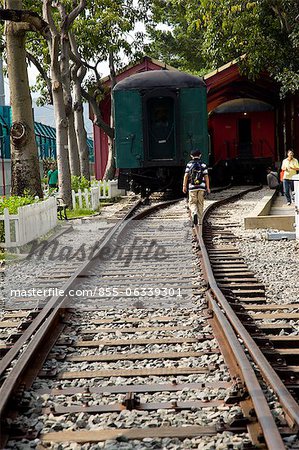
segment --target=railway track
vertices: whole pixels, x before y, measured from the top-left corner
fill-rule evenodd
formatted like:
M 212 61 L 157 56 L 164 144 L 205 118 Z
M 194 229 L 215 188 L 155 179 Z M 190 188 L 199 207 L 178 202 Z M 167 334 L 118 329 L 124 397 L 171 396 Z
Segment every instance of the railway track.
M 195 448 L 204 443 L 221 448 L 240 448 L 267 447 L 271 449 L 286 448 L 281 438 L 296 433 L 298 404 L 281 383 L 278 391 L 287 420 L 275 423 L 265 395 L 233 328 L 242 336 L 234 321 L 239 317 L 223 308 L 237 289 L 251 293 L 261 291 L 261 286 L 246 289 L 236 279 L 248 274 L 244 268 L 223 274 L 222 268 L 239 269 L 234 265 L 243 262 L 233 245 L 225 243 L 233 237 L 218 225 L 203 232 L 208 245 L 208 251 L 198 228 L 192 244 L 191 229 L 186 219 L 184 202 L 165 202 L 136 214 L 133 219 L 119 222 L 107 232 L 93 258 L 78 267 L 63 286 L 63 294 L 50 298 L 25 331 L 7 351 L 1 363 L 0 415 L 3 419 L 1 447 L 40 448 L 109 448 Z M 205 282 L 199 270 L 196 238 L 200 244 Z M 237 283 L 229 293 L 222 294 L 230 283 Z M 60 276 L 71 275 L 60 267 Z M 248 286 L 254 277 L 246 276 Z M 217 283 L 212 271 L 212 266 L 217 275 Z M 221 243 L 214 245 L 215 236 Z M 207 310 L 205 296 L 210 304 Z M 254 360 L 255 353 L 249 349 Z
M 11 264 L 6 267 L 6 272 L 2 273 L 4 289 L 0 319 L 0 356 L 3 357 L 30 325 L 45 304 L 51 297 L 51 293 L 63 288 L 65 282 L 82 264 L 81 260 L 88 258 L 88 250 L 85 256 L 80 251 L 82 244 L 74 242 L 73 233 L 79 237 L 77 230 L 84 219 L 79 219 L 79 225 L 72 225 L 76 222 L 70 221 L 71 225 L 65 226 L 54 235 L 46 240 L 31 244 L 19 265 L 20 276 L 15 276 L 15 270 L 12 275 L 6 276 Z M 125 201 L 115 204 L 107 214 L 104 207 L 101 215 L 101 227 L 87 225 L 90 229 L 91 238 L 98 247 L 101 239 L 105 237 L 105 233 L 118 222 L 144 206 L 137 196 L 132 196 Z M 14 296 L 10 290 L 10 283 L 16 286 L 20 285 L 24 295 Z M 45 291 L 45 295 L 28 295 L 32 289 L 33 283 L 37 290 Z M 33 279 L 28 275 L 28 282 L 23 275 L 30 271 L 36 274 Z M 99 221 L 95 216 L 89 223 L 95 224 Z M 69 258 L 67 252 L 72 248 Z
M 221 217 L 218 212 L 213 212 L 213 204 L 205 214 L 205 225 L 203 235 L 197 229 L 197 238 L 202 250 L 202 257 L 205 275 L 210 288 L 207 294 L 208 302 L 212 305 L 216 300 L 223 309 L 231 324 L 249 352 L 253 360 L 258 366 L 264 378 L 276 394 L 284 410 L 288 422 L 291 427 L 297 428 L 299 423 L 298 394 L 298 379 L 299 369 L 297 357 L 299 341 L 294 324 L 298 321 L 299 316 L 298 311 L 299 303 L 279 304 L 266 298 L 264 285 L 256 278 L 254 273 L 249 269 L 237 245 L 238 238 L 234 233 L 234 229 L 237 224 L 223 221 L 223 216 L 228 217 L 231 204 L 227 209 L 222 208 Z

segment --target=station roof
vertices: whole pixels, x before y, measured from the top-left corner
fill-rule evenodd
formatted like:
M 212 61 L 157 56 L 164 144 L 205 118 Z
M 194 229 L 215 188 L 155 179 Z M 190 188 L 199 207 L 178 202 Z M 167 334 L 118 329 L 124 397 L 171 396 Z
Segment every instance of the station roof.
M 223 103 L 219 106 L 213 111 L 216 114 L 242 112 L 242 113 L 247 112 L 255 112 L 259 111 L 259 112 L 272 110 L 275 108 L 270 104 L 256 99 L 248 98 L 237 98 Z
M 129 90 L 144 89 L 164 87 L 173 88 L 179 87 L 183 88 L 186 87 L 194 87 L 205 86 L 204 82 L 201 78 L 185 73 L 177 71 L 174 72 L 166 70 L 151 70 L 153 71 L 144 72 L 133 75 L 123 80 L 116 84 L 114 88 L 115 91 L 122 90 Z
M 36 135 L 42 136 L 42 137 L 54 139 L 56 138 L 56 132 L 55 128 L 44 124 L 39 122 L 34 122 L 34 126 Z
M 146 72 L 154 70 L 165 70 L 175 72 L 179 70 L 163 62 L 153 58 L 146 56 L 144 56 L 138 61 L 130 64 L 122 68 L 121 70 L 117 71 L 116 78 L 117 83 L 128 77 L 133 75 L 137 73 Z M 102 84 L 109 88 L 111 84 L 111 79 L 109 75 L 101 79 Z
M 242 55 L 240 58 L 236 59 L 205 75 L 204 78 L 207 88 L 208 109 L 209 113 L 214 112 L 220 105 L 233 100 L 245 98 L 252 99 L 267 103 L 275 107 L 279 102 L 279 86 L 266 72 L 262 73 L 254 80 L 247 78 L 240 70 L 239 66 L 241 61 L 245 59 L 247 55 Z

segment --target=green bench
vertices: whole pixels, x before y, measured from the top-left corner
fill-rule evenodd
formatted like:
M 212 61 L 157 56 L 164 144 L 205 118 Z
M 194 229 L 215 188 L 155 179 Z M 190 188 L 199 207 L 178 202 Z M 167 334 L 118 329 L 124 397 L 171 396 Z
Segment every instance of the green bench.
M 66 211 L 67 207 L 67 204 L 65 204 L 63 199 L 59 197 L 56 197 L 57 207 L 57 215 L 59 220 L 68 220 L 67 217 Z

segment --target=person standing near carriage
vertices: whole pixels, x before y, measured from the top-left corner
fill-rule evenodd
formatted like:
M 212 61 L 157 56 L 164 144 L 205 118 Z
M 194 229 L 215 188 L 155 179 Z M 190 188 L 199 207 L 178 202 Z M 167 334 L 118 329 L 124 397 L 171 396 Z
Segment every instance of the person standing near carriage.
M 299 170 L 299 165 L 298 161 L 294 156 L 294 152 L 290 149 L 287 154 L 287 158 L 283 160 L 281 170 L 284 171 L 283 178 L 283 187 L 287 202 L 287 205 L 291 205 L 292 201 L 292 193 L 294 190 L 294 183 L 292 179 L 293 176 L 296 175 Z
M 210 194 L 210 188 L 208 172 L 207 166 L 201 160 L 201 154 L 200 150 L 196 149 L 191 152 L 191 156 L 192 160 L 188 163 L 186 167 L 185 172 L 183 183 L 183 192 L 186 193 L 188 189 L 189 193 L 189 206 L 191 214 L 192 220 L 193 225 L 202 225 L 202 220 L 204 201 L 204 195 L 206 190 Z
M 50 170 L 49 170 L 47 175 L 48 179 L 48 184 L 50 189 L 58 189 L 58 170 L 56 167 L 55 163 L 52 163 L 50 166 Z
M 283 194 L 283 190 L 282 183 L 280 180 L 278 172 L 270 167 L 268 167 L 267 170 L 267 183 L 269 188 L 273 190 L 275 189 L 278 196 L 280 192 L 282 196 Z

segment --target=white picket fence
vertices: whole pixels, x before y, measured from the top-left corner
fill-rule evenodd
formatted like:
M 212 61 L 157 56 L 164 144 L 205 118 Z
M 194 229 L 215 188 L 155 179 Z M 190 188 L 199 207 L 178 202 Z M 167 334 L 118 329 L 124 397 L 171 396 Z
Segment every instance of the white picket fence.
M 98 208 L 100 200 L 105 199 L 111 199 L 119 196 L 124 195 L 124 191 L 118 189 L 117 184 L 117 180 L 105 181 L 93 180 L 91 189 L 86 189 L 81 192 L 80 188 L 76 194 L 74 190 L 72 190 L 72 205 L 75 210 L 78 206 L 81 210 L 83 207 L 87 209 L 95 210 Z
M 4 222 L 4 231 L 5 241 L 4 243 L 0 243 L 1 247 L 8 248 L 20 246 L 40 237 L 48 232 L 57 225 L 57 207 L 56 200 L 53 196 L 44 201 L 31 204 L 17 208 L 19 213 L 11 215 L 6 207 L 4 210 L 4 214 L 0 216 L 0 221 Z

